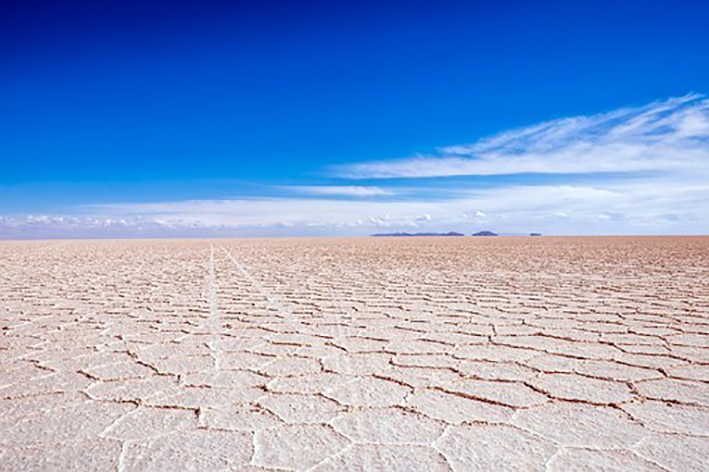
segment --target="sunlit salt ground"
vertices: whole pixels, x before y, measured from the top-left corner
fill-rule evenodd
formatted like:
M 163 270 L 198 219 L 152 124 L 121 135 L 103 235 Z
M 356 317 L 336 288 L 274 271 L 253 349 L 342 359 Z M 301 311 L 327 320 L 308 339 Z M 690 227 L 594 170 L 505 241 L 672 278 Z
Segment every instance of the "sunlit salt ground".
M 0 470 L 33 470 L 423 470 L 706 470 L 709 463 L 709 238 L 464 238 L 387 239 L 5 242 L 0 249 Z

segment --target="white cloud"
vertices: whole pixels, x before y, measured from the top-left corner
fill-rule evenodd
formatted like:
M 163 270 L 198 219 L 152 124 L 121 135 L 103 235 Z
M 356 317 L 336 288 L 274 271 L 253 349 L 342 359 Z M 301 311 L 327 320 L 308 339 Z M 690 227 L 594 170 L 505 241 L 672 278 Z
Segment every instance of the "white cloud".
M 334 172 L 341 177 L 356 179 L 363 178 L 416 178 L 467 175 L 499 175 L 528 173 L 559 174 L 654 171 L 675 172 L 693 172 L 698 169 L 709 175 L 709 101 L 700 95 L 689 95 L 637 108 L 626 108 L 604 114 L 556 120 L 508 132 L 467 145 L 452 146 L 441 148 L 438 155 L 413 157 L 407 159 L 359 163 L 337 167 Z
M 517 178 L 514 186 L 499 178 L 492 187 L 476 188 L 457 183 L 435 190 L 423 178 L 403 192 L 382 186 L 304 186 L 284 187 L 303 195 L 295 197 L 267 197 L 173 201 L 157 203 L 122 203 L 76 207 L 71 215 L 47 215 L 0 218 L 0 237 L 100 235 L 181 236 L 223 235 L 364 235 L 386 228 L 393 231 L 415 228 L 421 231 L 476 231 L 487 228 L 501 233 L 594 234 L 709 234 L 709 100 L 694 95 L 636 108 L 619 110 L 601 115 L 557 120 L 505 133 L 468 145 L 443 148 L 438 156 L 358 164 L 339 169 L 347 177 L 428 177 L 454 175 L 487 175 L 524 173 L 557 174 L 555 180 Z M 561 175 L 570 173 L 587 174 L 583 179 Z M 595 172 L 621 172 L 611 178 Z M 389 199 L 365 198 L 389 195 Z
M 298 225 L 355 226 L 359 220 L 362 226 L 390 226 L 398 224 L 413 225 L 430 220 L 430 210 L 440 210 L 440 204 L 435 202 L 407 201 L 385 202 L 369 200 L 342 200 L 322 198 L 252 198 L 248 199 L 218 200 L 201 200 L 138 204 L 94 205 L 86 209 L 99 214 L 121 215 L 126 218 L 157 219 L 164 221 L 201 224 L 211 226 L 266 226 L 278 224 Z
M 480 229 L 480 225 L 495 225 L 493 229 L 503 232 L 527 232 L 539 229 L 557 234 L 626 233 L 652 234 L 671 233 L 706 233 L 709 228 L 705 215 L 709 209 L 709 182 L 685 184 L 680 181 L 670 182 L 660 179 L 630 181 L 624 180 L 606 183 L 555 185 L 518 185 L 460 192 L 455 198 L 437 199 L 422 198 L 392 201 L 272 198 L 184 201 L 177 202 L 94 206 L 91 211 L 123 220 L 160 221 L 175 225 L 198 225 L 206 227 L 260 228 L 287 227 L 297 233 L 299 228 L 309 227 L 330 228 L 332 234 L 366 234 L 378 228 L 419 228 L 429 230 L 466 230 Z
M 578 185 L 520 185 L 461 192 L 455 198 L 384 201 L 362 200 L 266 198 L 223 200 L 205 200 L 87 206 L 82 209 L 84 216 L 36 216 L 24 218 L 0 218 L 0 237 L 100 235 L 187 236 L 214 235 L 366 235 L 384 228 L 393 230 L 417 228 L 422 231 L 471 231 L 489 229 L 504 233 L 524 233 L 539 231 L 550 234 L 663 234 L 672 233 L 705 234 L 709 231 L 709 182 L 686 185 L 657 180 L 641 180 Z
M 394 195 L 393 191 L 374 186 L 284 186 L 279 188 L 281 188 L 293 191 L 299 193 L 314 195 L 349 196 L 352 197 L 364 197 L 381 196 Z

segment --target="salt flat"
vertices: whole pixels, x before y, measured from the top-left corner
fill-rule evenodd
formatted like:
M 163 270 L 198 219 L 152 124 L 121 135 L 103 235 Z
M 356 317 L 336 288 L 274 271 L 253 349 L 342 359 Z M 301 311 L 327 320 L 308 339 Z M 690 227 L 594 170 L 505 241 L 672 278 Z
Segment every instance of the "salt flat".
M 360 239 L 78 241 L 0 242 L 0 470 L 263 470 L 272 469 L 437 471 L 442 470 L 706 470 L 709 463 L 709 237 L 524 238 L 382 238 Z

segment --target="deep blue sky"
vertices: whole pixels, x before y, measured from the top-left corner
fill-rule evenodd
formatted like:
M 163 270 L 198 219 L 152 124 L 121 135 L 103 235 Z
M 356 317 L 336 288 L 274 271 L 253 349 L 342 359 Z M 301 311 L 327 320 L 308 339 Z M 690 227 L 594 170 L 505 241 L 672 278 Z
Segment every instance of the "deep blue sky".
M 709 3 L 674 1 L 428 1 L 155 2 L 143 1 L 36 2 L 4 2 L 0 11 L 0 213 L 51 210 L 64 204 L 192 198 L 221 198 L 252 193 L 258 185 L 308 185 L 341 183 L 326 175 L 326 169 L 336 164 L 397 158 L 431 152 L 441 146 L 467 143 L 512 128 L 568 116 L 592 114 L 694 92 L 705 93 L 709 87 Z

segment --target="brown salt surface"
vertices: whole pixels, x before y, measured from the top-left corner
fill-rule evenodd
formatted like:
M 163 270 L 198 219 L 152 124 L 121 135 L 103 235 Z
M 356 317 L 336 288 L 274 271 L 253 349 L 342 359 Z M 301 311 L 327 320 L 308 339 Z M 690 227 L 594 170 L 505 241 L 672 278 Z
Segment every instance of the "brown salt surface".
M 70 241 L 0 242 L 0 467 L 4 470 L 442 470 L 617 470 L 678 471 L 705 470 L 709 459 L 709 238 L 703 237 L 495 238 L 419 238 Z

